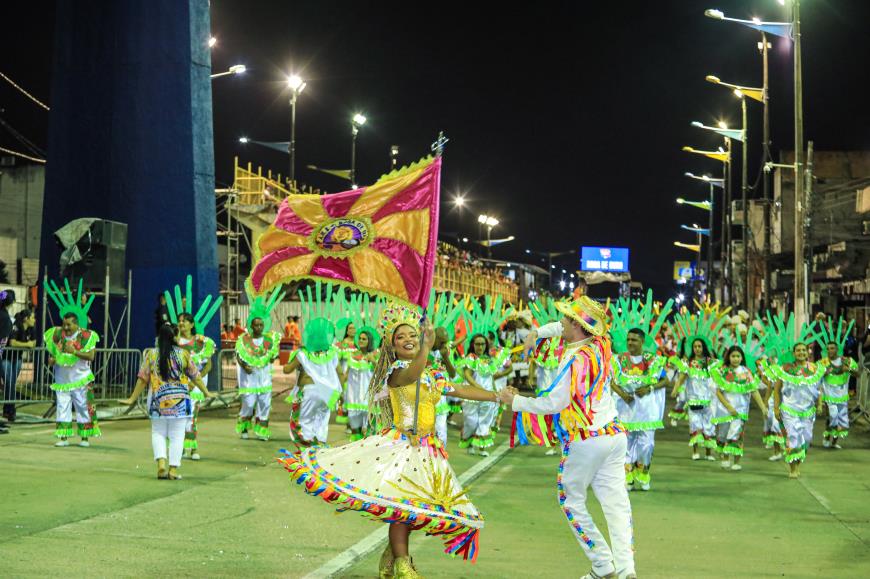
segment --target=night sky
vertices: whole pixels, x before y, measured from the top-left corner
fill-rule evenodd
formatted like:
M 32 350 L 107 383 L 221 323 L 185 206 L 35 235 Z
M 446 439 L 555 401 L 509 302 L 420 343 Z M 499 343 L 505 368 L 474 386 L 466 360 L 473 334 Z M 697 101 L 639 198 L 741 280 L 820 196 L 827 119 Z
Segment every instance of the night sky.
M 369 184 L 389 169 L 389 145 L 399 145 L 402 164 L 422 157 L 441 129 L 449 136 L 443 175 L 442 235 L 477 237 L 477 214 L 489 213 L 501 220 L 492 237 L 515 235 L 517 240 L 494 249 L 496 257 L 519 259 L 525 249 L 562 252 L 586 244 L 630 247 L 633 278 L 661 292 L 670 291 L 673 260 L 692 257 L 671 242 L 693 240 L 678 225 L 704 219 L 700 210 L 675 207 L 675 197 L 701 198 L 706 188 L 682 176 L 685 171 L 718 173 L 720 163 L 681 152 L 682 145 L 715 149 L 721 139 L 691 126 L 690 121 L 739 123 L 739 101 L 726 90 L 703 81 L 709 73 L 735 84 L 760 87 L 762 70 L 756 31 L 703 17 L 704 8 L 720 8 L 728 17 L 788 20 L 788 13 L 774 0 L 700 2 L 686 0 L 610 3 L 564 2 L 526 3 L 508 10 L 505 3 L 443 2 L 428 5 L 409 2 L 291 2 L 284 0 L 212 0 L 212 31 L 219 41 L 212 54 L 215 73 L 241 62 L 249 68 L 245 76 L 217 78 L 213 86 L 217 186 L 231 184 L 233 155 L 286 174 L 287 155 L 236 142 L 241 135 L 264 141 L 289 140 L 288 72 L 297 72 L 309 82 L 297 108 L 297 179 L 334 193 L 346 188 L 342 180 L 305 170 L 308 163 L 331 168 L 350 167 L 350 116 L 358 111 L 369 117 L 358 138 L 358 182 Z M 803 26 L 805 134 L 819 150 L 870 149 L 870 119 L 866 83 L 870 62 L 870 3 L 865 0 L 803 0 Z M 49 104 L 54 3 L 37 1 L 2 7 L 6 32 L 0 39 L 0 70 Z M 774 37 L 770 68 L 773 153 L 793 148 L 791 43 Z M 40 147 L 46 148 L 47 114 L 0 81 L 2 118 Z M 750 183 L 755 181 L 760 160 L 761 105 L 750 100 Z M 460 215 L 448 202 L 455 193 L 466 194 L 470 206 Z M 24 150 L 4 129 L 0 128 L 0 146 Z M 561 259 L 559 268 L 577 269 L 576 255 Z

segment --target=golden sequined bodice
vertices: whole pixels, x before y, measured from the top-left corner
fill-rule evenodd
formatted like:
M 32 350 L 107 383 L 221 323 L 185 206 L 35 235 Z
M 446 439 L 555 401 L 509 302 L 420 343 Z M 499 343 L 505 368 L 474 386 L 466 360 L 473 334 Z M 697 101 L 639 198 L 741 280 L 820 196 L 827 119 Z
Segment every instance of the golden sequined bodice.
M 400 430 L 407 432 L 413 430 L 414 420 L 414 410 L 417 385 L 416 381 L 402 387 L 389 387 L 389 393 L 392 405 L 394 426 Z M 417 435 L 423 436 L 434 432 L 435 416 L 435 407 L 440 399 L 442 393 L 434 386 L 434 382 L 428 374 L 423 374 L 420 386 L 420 401 L 418 415 L 418 424 Z

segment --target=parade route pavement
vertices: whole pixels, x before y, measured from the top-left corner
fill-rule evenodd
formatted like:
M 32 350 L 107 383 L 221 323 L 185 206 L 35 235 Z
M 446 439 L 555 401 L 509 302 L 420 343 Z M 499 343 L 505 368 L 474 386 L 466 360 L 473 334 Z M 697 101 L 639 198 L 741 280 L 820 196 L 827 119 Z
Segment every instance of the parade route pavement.
M 150 427 L 147 420 L 103 421 L 104 437 L 93 440 L 91 448 L 54 448 L 51 424 L 13 425 L 11 433 L 0 437 L 2 507 L 0 514 L 0 575 L 6 577 L 86 576 L 105 577 L 299 577 L 316 573 L 383 525 L 353 513 L 336 515 L 330 507 L 290 486 L 289 476 L 274 460 L 288 443 L 287 405 L 276 399 L 271 424 L 273 441 L 240 440 L 234 432 L 236 408 L 205 411 L 200 420 L 201 462 L 184 461 L 181 481 L 158 481 L 150 447 Z M 821 422 L 816 425 L 816 441 L 799 481 L 787 479 L 785 464 L 768 462 L 760 441 L 760 419 L 750 424 L 743 472 L 723 471 L 718 462 L 690 461 L 685 426 L 659 433 L 652 472 L 652 491 L 632 493 L 638 577 L 866 577 L 870 558 L 870 436 L 854 430 L 841 452 L 821 448 Z M 588 571 L 588 564 L 571 533 L 556 500 L 555 480 L 560 457 L 545 457 L 543 449 L 526 447 L 509 451 L 470 485 L 470 497 L 487 518 L 475 565 L 444 555 L 438 538 L 413 536 L 411 546 L 416 565 L 426 577 L 499 577 L 576 578 Z M 379 548 L 341 571 L 341 577 L 376 577 Z M 458 429 L 451 428 L 449 450 L 454 468 L 460 475 L 482 460 L 457 449 Z M 339 443 L 345 439 L 344 428 L 333 423 L 329 440 Z M 594 498 L 590 507 L 597 521 L 604 521 Z M 507 442 L 506 428 L 502 429 L 496 444 Z

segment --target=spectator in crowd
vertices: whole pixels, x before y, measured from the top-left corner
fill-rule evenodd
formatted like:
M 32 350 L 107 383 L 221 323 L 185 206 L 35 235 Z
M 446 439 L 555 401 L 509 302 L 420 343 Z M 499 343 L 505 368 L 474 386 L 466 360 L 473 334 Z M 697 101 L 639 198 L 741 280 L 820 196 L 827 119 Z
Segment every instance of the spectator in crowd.
M 2 368 L 2 379 L 5 385 L 3 396 L 5 400 L 14 400 L 16 396 L 16 386 L 22 363 L 24 358 L 21 349 L 32 349 L 36 347 L 35 326 L 35 312 L 30 309 L 25 309 L 16 314 L 11 333 L 6 347 L 19 349 L 15 352 L 7 350 L 0 354 L 0 368 Z M 3 409 L 3 415 L 10 422 L 14 422 L 16 417 L 16 405 L 12 403 L 5 403 Z
M 231 325 L 227 324 L 223 324 L 223 330 L 221 334 L 221 338 L 222 342 L 235 341 L 235 336 Z
M 299 316 L 288 316 L 284 328 L 283 339 L 289 342 L 291 350 L 294 350 L 299 347 L 301 340 L 301 332 L 298 324 L 299 320 Z
M 0 356 L 2 355 L 13 328 L 13 324 L 12 319 L 8 311 L 9 307 L 15 302 L 15 295 L 12 289 L 0 291 Z M 4 393 L 4 400 L 6 396 L 6 386 L 4 378 L 5 371 L 0 373 L 0 387 Z M 0 421 L 0 434 L 4 434 L 8 433 L 7 424 L 5 421 Z M 4 364 L 0 358 L 0 364 Z
M 233 333 L 233 339 L 236 340 L 243 334 L 245 333 L 245 329 L 243 325 L 242 327 L 241 320 L 237 317 L 234 322 Z
M 159 293 L 158 296 L 158 305 L 154 312 L 155 334 L 156 336 L 159 332 L 161 327 L 166 323 L 171 323 L 165 297 L 163 293 Z

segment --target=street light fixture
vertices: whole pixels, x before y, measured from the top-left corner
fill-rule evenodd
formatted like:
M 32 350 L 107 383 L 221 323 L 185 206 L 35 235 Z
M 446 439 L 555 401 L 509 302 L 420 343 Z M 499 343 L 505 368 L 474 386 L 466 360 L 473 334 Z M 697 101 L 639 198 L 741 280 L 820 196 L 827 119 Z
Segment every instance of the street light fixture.
M 492 228 L 499 224 L 499 220 L 494 217 L 483 214 L 478 217 L 478 223 L 487 227 L 487 241 L 488 257 L 491 257 L 492 253 L 491 247 L 491 234 Z
M 246 72 L 246 66 L 242 64 L 238 64 L 230 67 L 227 71 L 210 75 L 212 79 L 224 76 L 231 75 L 236 75 L 241 74 Z
M 308 85 L 299 75 L 293 74 L 287 77 L 287 84 L 291 91 L 290 103 L 291 109 L 291 133 L 288 148 L 290 159 L 288 178 L 289 182 L 289 188 L 291 191 L 295 189 L 295 159 L 296 161 L 295 148 L 296 116 L 296 106 L 298 97 Z
M 213 48 L 217 43 L 217 38 L 212 36 L 212 37 L 209 38 L 208 42 L 208 46 L 209 48 Z
M 351 163 L 350 178 L 352 189 L 357 189 L 355 167 L 356 169 L 356 142 L 359 128 L 366 123 L 367 119 L 365 116 L 360 113 L 355 113 L 351 119 L 352 131 L 352 150 Z

